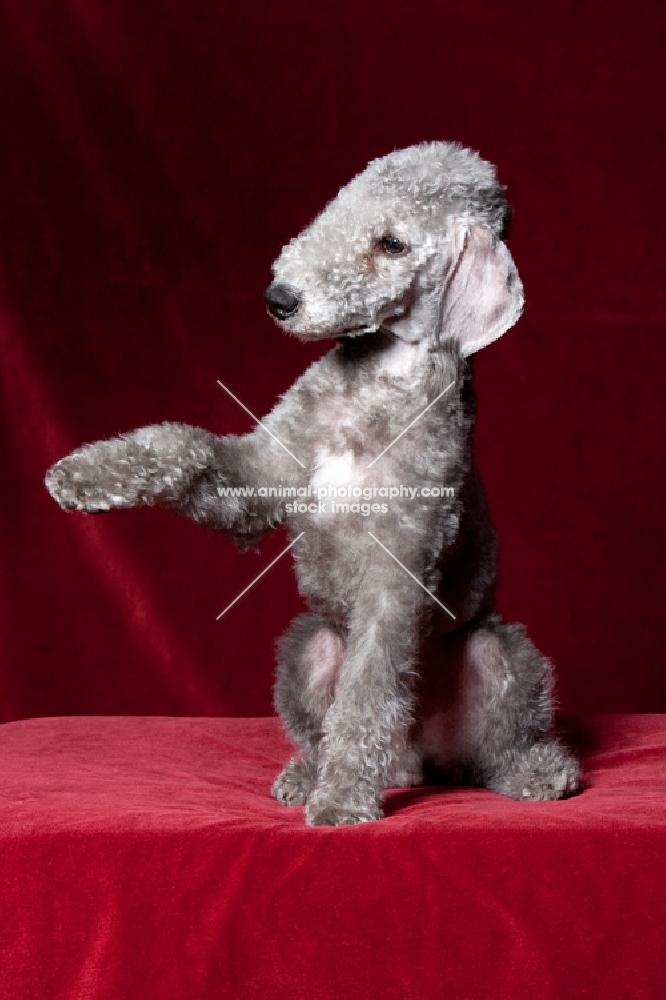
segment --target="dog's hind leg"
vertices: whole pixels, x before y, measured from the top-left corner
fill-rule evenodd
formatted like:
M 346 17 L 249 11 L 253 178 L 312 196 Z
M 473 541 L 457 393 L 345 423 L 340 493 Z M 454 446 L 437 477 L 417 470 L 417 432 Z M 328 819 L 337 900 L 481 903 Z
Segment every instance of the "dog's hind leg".
M 293 759 L 274 782 L 272 793 L 282 804 L 290 806 L 304 805 L 315 782 L 317 774 L 317 750 L 321 736 L 324 717 L 333 700 L 337 678 L 343 663 L 345 651 L 344 630 L 321 616 L 313 614 L 304 614 L 296 618 L 278 644 L 277 669 L 274 697 L 275 707 L 292 739 L 302 749 L 302 755 Z
M 581 789 L 580 767 L 563 745 L 552 735 L 553 713 L 553 683 L 550 663 L 532 644 L 521 625 L 503 623 L 499 616 L 491 615 L 469 633 L 466 640 L 464 682 L 461 707 L 464 717 L 463 724 L 472 765 L 480 784 L 501 794 L 523 801 L 553 800 L 568 797 Z

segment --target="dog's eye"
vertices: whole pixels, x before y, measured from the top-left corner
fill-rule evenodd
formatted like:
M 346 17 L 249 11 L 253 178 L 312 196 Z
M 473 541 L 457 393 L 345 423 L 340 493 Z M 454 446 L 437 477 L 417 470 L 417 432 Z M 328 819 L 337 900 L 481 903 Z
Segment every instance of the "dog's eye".
M 395 237 L 390 235 L 388 235 L 382 238 L 381 243 L 382 248 L 388 255 L 397 256 L 403 254 L 407 249 L 404 243 L 403 243 Z

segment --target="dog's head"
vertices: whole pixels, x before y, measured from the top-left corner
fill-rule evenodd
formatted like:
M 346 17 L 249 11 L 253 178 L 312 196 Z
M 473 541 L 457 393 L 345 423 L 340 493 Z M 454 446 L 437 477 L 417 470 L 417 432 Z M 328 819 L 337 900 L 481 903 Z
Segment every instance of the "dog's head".
M 268 309 L 283 329 L 305 340 L 358 336 L 383 328 L 406 342 L 456 337 L 464 354 L 470 354 L 499 337 L 519 318 L 523 303 L 521 283 L 511 257 L 502 240 L 508 227 L 509 208 L 492 166 L 475 153 L 456 144 L 437 142 L 409 147 L 373 161 L 338 193 L 309 227 L 284 247 L 273 267 L 274 280 L 265 293 Z

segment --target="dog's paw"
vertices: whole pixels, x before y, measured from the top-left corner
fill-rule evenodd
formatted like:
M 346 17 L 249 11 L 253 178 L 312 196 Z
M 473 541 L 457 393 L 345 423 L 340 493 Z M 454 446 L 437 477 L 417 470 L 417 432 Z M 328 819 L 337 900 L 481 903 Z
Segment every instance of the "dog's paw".
M 314 792 L 307 803 L 306 810 L 306 823 L 310 826 L 331 826 L 354 825 L 361 823 L 377 821 L 382 818 L 382 811 L 375 802 L 362 803 L 357 801 L 348 803 L 341 801 L 335 801 Z
M 305 760 L 295 759 L 288 764 L 275 781 L 270 792 L 282 805 L 289 807 L 298 807 L 306 804 L 313 788 L 316 778 L 316 769 Z
M 580 767 L 577 762 L 559 743 L 553 741 L 535 744 L 526 751 L 514 757 L 512 766 L 492 779 L 487 786 L 497 792 L 520 801 L 549 801 L 567 798 L 577 794 L 582 790 L 582 777 Z
M 107 456 L 96 452 L 96 445 L 89 445 L 75 451 L 55 464 L 46 474 L 45 485 L 51 496 L 65 511 L 81 511 L 87 513 L 100 513 L 115 509 L 131 507 L 138 503 L 137 489 L 123 480 L 123 474 L 127 476 L 127 469 L 119 468 L 115 470 L 109 465 Z

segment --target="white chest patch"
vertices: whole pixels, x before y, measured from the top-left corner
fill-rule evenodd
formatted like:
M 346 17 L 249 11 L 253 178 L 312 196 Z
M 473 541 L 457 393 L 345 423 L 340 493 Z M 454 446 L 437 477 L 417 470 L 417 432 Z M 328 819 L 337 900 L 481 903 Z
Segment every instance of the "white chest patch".
M 313 490 L 332 487 L 338 488 L 357 484 L 362 478 L 364 469 L 354 459 L 353 452 L 349 450 L 340 455 L 331 455 L 326 449 L 319 449 L 316 454 L 316 467 L 310 481 L 311 486 Z

